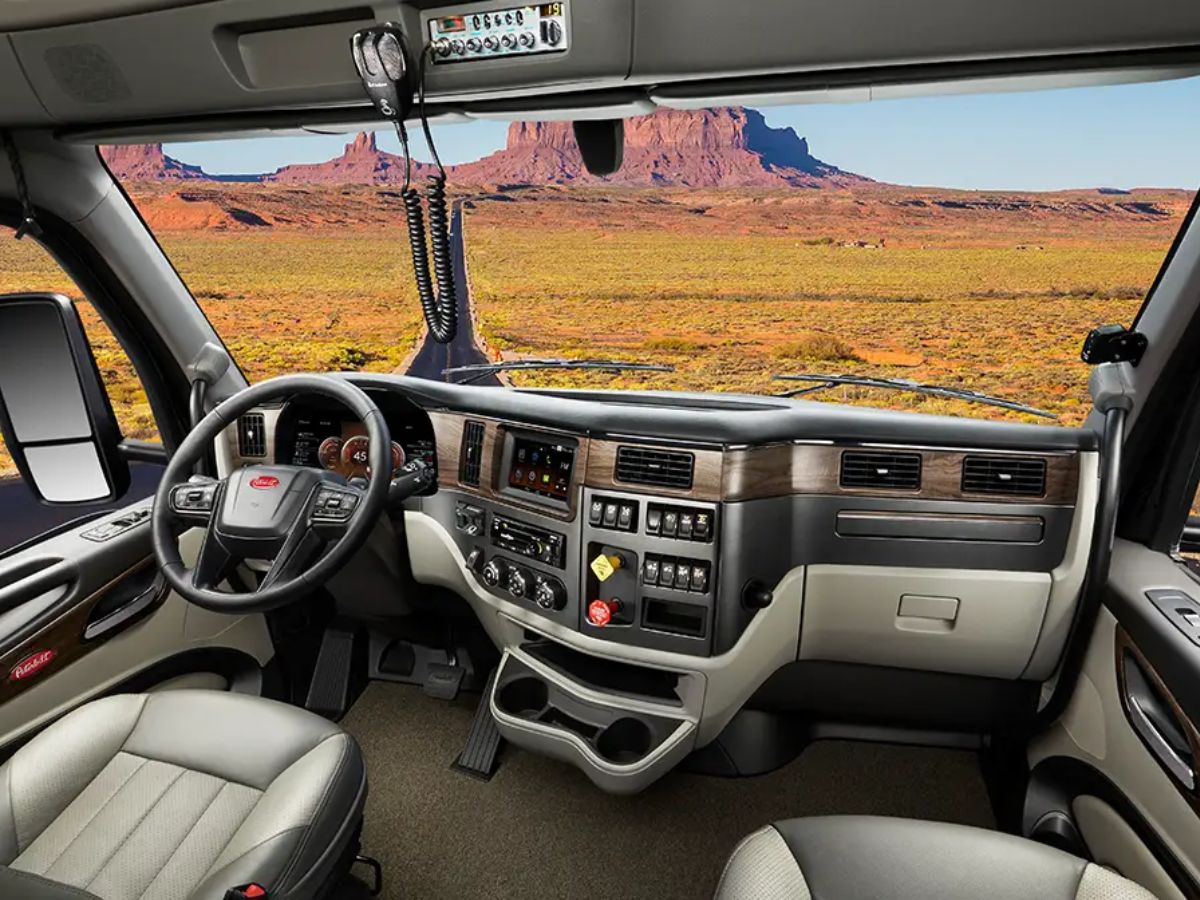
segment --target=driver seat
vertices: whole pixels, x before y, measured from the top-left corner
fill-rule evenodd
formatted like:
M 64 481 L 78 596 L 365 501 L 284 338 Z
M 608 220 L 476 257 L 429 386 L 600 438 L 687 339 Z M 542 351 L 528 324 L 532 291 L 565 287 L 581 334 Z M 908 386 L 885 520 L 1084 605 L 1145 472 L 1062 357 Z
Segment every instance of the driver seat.
M 252 884 L 265 888 L 265 900 L 314 900 L 330 891 L 355 854 L 367 789 L 364 759 L 355 740 L 333 723 L 298 708 L 253 696 L 206 690 L 173 690 L 158 693 L 114 696 L 87 703 L 44 730 L 0 767 L 0 897 L 76 900 L 223 900 L 230 889 Z

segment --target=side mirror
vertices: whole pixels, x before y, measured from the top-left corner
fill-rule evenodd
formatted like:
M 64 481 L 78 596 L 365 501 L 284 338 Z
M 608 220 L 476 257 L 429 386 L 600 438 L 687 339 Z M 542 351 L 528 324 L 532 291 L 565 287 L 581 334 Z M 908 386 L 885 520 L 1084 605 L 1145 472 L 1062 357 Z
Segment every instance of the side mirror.
M 56 505 L 115 500 L 129 487 L 129 468 L 119 449 L 120 434 L 75 304 L 62 295 L 46 293 L 0 295 L 0 434 L 19 471 L 41 503 Z

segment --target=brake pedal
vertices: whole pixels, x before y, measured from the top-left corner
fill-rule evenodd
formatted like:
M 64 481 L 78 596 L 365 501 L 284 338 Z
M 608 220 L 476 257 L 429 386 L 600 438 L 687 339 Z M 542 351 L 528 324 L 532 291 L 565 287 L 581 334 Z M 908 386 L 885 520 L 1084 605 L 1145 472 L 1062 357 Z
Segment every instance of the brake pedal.
M 490 780 L 498 767 L 498 756 L 503 740 L 491 711 L 490 701 L 497 674 L 495 669 L 488 679 L 473 718 L 464 749 L 450 767 L 456 771 L 474 778 L 485 781 Z

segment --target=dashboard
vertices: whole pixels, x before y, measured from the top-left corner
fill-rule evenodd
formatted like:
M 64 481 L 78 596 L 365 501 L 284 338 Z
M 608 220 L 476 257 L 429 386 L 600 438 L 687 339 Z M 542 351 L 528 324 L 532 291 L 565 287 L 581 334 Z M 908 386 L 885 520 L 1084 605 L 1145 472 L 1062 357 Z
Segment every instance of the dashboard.
M 870 711 L 895 690 L 926 698 L 914 727 L 956 728 L 1028 712 L 1059 661 L 1072 625 L 1088 556 L 1097 493 L 1098 441 L 1090 430 L 917 415 L 774 398 L 628 392 L 529 391 L 443 384 L 398 376 L 358 375 L 353 378 L 380 405 L 394 440 L 393 465 L 420 458 L 438 474 L 434 486 L 405 506 L 402 527 L 415 589 L 444 588 L 466 600 L 503 655 L 490 705 L 506 739 L 573 762 L 606 790 L 639 790 L 697 746 L 705 746 L 747 702 L 817 705 L 834 697 L 839 715 L 859 704 Z M 296 398 L 281 408 L 259 411 L 267 438 L 263 460 L 325 467 L 348 477 L 366 473 L 362 426 L 324 401 Z M 367 589 L 359 582 L 334 599 L 353 616 L 403 615 L 408 589 L 385 575 Z M 232 428 L 227 466 L 251 463 Z M 605 722 L 628 720 L 615 747 Z

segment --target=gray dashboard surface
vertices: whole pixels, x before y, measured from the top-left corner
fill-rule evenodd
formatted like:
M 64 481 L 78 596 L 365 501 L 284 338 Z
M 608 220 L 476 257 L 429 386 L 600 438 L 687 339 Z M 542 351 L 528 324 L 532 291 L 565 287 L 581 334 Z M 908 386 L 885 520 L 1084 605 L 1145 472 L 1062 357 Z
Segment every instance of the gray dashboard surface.
M 759 396 L 643 391 L 563 391 L 494 388 L 451 384 L 394 375 L 353 374 L 352 380 L 364 388 L 395 389 L 427 408 L 443 408 L 584 433 L 642 437 L 650 440 L 731 446 L 801 440 L 896 443 L 950 447 L 1064 451 L 1097 449 L 1099 436 L 1089 429 L 939 416 Z

